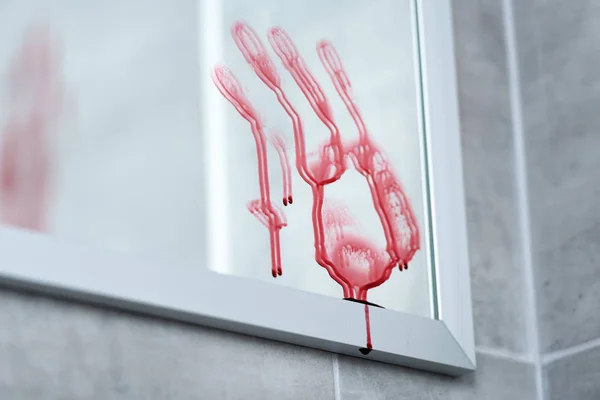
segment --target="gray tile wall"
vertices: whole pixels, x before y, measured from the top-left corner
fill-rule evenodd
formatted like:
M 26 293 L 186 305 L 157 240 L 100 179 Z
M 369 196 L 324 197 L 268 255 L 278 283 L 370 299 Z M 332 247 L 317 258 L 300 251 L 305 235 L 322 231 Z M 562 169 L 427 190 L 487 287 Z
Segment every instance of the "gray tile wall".
M 552 400 L 575 399 L 587 400 L 588 399 L 600 399 L 600 356 L 600 345 L 595 347 L 565 355 L 547 363 L 544 367 L 544 377 L 546 381 L 546 399 Z
M 529 190 L 532 246 L 535 275 L 540 343 L 547 399 L 600 399 L 600 111 L 600 2 L 592 0 L 539 0 L 525 1 L 513 0 L 515 11 L 515 24 L 521 76 L 520 80 Z
M 148 318 L 7 291 L 1 291 L 0 299 L 0 399 L 120 400 L 189 399 L 333 399 L 333 381 L 332 354 L 225 332 Z
M 600 163 L 594 153 L 595 124 L 600 114 L 595 112 L 598 89 L 593 51 L 600 14 L 600 5 L 578 0 L 514 0 L 526 142 L 531 221 L 541 350 L 532 341 L 528 299 L 519 227 L 509 77 L 515 76 L 508 70 L 502 0 L 454 0 L 454 16 L 471 261 L 478 364 L 477 372 L 457 379 L 238 335 L 0 289 L 0 399 L 445 399 L 560 399 L 599 399 L 600 351 L 592 346 L 600 328 L 600 291 L 594 258 L 600 246 L 594 239 L 600 236 L 599 212 L 593 206 L 600 191 L 592 183 Z M 540 373 L 540 356 L 543 361 L 546 393 L 538 393 L 536 378 Z M 593 350 L 587 353 L 577 350 L 582 346 Z
M 534 367 L 530 364 L 507 359 L 500 359 L 489 356 L 478 354 L 477 359 L 478 366 L 476 374 L 467 375 L 457 379 L 398 367 L 392 367 L 378 363 L 366 363 L 362 360 L 344 357 L 339 361 L 341 398 L 347 400 L 419 399 L 480 400 L 511 399 L 535 399 Z
M 509 94 L 507 62 L 505 49 L 502 2 L 495 0 L 462 0 L 454 2 L 454 18 L 460 113 L 467 210 L 476 340 L 477 345 L 488 348 L 501 349 L 520 354 L 528 353 L 525 324 L 525 291 L 521 258 L 518 213 L 516 198 L 512 122 Z

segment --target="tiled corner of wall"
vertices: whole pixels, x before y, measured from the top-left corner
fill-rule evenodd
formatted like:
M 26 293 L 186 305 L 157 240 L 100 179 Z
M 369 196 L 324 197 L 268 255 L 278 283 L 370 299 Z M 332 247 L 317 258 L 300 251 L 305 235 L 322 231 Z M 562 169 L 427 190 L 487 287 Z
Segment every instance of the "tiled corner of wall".
M 519 57 L 529 192 L 536 295 L 542 357 L 545 361 L 544 372 L 547 399 L 600 399 L 600 299 L 600 138 L 600 3 L 593 1 L 546 0 L 514 1 Z
M 472 291 L 477 345 L 490 349 L 506 351 L 522 355 L 528 353 L 525 322 L 526 318 L 525 291 L 521 258 L 517 198 L 515 186 L 514 149 L 502 2 L 493 0 L 454 1 L 454 24 L 459 94 L 459 101 L 467 207 L 469 243 L 472 281 Z
M 519 28 L 519 39 L 521 69 L 528 72 L 522 75 L 523 100 L 532 229 L 532 249 L 535 260 L 542 352 L 558 351 L 600 337 L 600 244 L 600 183 L 598 177 L 600 166 L 600 84 L 600 2 L 549 0 L 543 2 L 517 2 L 516 24 Z

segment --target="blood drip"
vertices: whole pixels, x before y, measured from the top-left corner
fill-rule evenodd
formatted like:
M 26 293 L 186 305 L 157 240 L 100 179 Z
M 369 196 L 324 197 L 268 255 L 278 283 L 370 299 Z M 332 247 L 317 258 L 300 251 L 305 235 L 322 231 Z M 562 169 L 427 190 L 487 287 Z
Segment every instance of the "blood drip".
M 284 139 L 280 132 L 276 131 L 271 134 L 270 140 L 278 155 L 282 172 L 283 188 L 283 205 L 286 206 L 293 204 L 292 192 L 291 169 L 290 162 L 287 153 L 286 144 Z
M 269 179 L 267 164 L 267 140 L 260 120 L 256 111 L 244 94 L 242 87 L 231 71 L 224 67 L 218 65 L 213 72 L 213 81 L 223 96 L 233 105 L 240 115 L 250 123 L 256 146 L 258 166 L 258 173 L 260 192 L 260 199 L 249 203 L 248 208 L 269 231 L 271 256 L 271 268 L 273 278 L 282 275 L 280 240 L 280 230 L 287 225 L 284 214 L 271 202 Z
M 367 349 L 371 350 L 373 348 L 371 338 L 370 319 L 369 310 L 369 306 L 365 303 L 364 307 L 366 326 L 367 343 L 366 344 Z M 363 350 L 363 354 L 365 353 Z M 369 353 L 367 351 L 367 353 L 365 355 Z

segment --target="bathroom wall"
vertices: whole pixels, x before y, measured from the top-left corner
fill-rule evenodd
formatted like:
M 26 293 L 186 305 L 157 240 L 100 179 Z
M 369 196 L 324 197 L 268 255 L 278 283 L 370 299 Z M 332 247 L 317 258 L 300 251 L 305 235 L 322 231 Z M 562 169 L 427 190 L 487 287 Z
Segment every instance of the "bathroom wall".
M 600 399 L 600 105 L 600 3 L 592 0 L 551 0 L 521 1 L 513 0 L 519 64 L 523 135 L 526 154 L 526 177 L 528 182 L 531 235 L 531 250 L 534 269 L 540 344 L 540 359 L 543 370 L 546 399 Z
M 594 393 L 594 361 L 600 365 L 600 349 L 590 353 L 576 351 L 598 335 L 600 316 L 592 314 L 600 296 L 594 277 L 593 257 L 599 250 L 592 238 L 600 236 L 595 219 L 600 218 L 600 211 L 593 212 L 593 200 L 599 192 L 586 182 L 593 182 L 594 166 L 600 163 L 593 154 L 594 94 L 591 79 L 596 72 L 587 48 L 596 46 L 592 39 L 594 16 L 600 16 L 600 6 L 579 7 L 566 1 L 550 0 L 539 6 L 519 4 L 512 11 L 509 0 L 455 0 L 454 15 L 459 90 L 478 365 L 477 371 L 457 379 L 308 349 L 270 341 L 7 290 L 0 290 L 0 399 L 290 399 L 541 399 L 544 381 L 553 398 L 598 398 L 571 395 L 573 390 Z M 542 26 L 554 40 L 533 38 Z M 540 63 L 539 53 L 547 57 Z

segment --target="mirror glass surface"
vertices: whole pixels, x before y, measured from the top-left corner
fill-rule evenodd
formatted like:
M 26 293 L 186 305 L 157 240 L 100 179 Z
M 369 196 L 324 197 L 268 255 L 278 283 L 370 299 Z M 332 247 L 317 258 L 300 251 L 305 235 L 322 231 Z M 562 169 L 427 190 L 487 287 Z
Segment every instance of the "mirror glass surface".
M 410 0 L 287 1 L 179 0 L 172 2 L 125 0 L 100 2 L 13 0 L 0 5 L 0 223 L 46 233 L 77 244 L 172 261 L 339 298 L 347 297 L 426 317 L 433 316 L 433 285 L 424 140 L 421 121 L 420 80 L 414 6 Z

